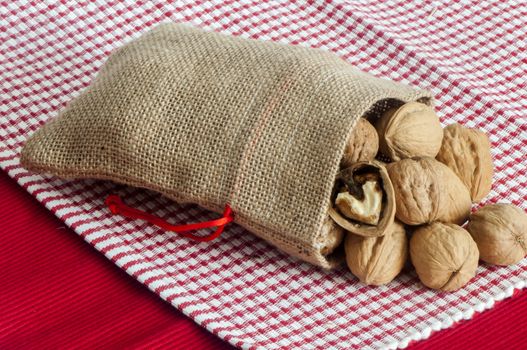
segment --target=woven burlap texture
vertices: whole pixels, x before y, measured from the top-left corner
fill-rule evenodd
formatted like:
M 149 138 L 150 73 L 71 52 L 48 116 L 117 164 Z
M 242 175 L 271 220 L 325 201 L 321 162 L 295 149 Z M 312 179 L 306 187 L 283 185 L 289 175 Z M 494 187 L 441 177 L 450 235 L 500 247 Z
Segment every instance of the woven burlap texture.
M 346 142 L 357 119 L 366 114 L 372 115 L 403 101 L 429 100 L 429 93 L 387 80 L 379 79 L 358 70 L 334 54 L 320 50 L 269 42 L 244 39 L 206 31 L 182 24 L 163 24 L 114 52 L 89 87 L 54 119 L 37 131 L 24 146 L 21 161 L 26 168 L 67 178 L 98 178 L 155 190 L 179 202 L 191 202 L 220 213 L 227 202 L 233 208 L 236 222 L 289 254 L 322 267 L 332 267 L 337 261 L 321 253 L 331 237 L 326 237 L 331 230 L 323 229 L 333 185 Z

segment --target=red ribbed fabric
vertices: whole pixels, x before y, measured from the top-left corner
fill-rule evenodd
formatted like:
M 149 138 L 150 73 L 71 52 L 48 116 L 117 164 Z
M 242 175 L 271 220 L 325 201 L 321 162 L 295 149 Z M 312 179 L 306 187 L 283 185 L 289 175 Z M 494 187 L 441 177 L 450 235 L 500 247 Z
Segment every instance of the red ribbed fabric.
M 175 310 L 103 257 L 57 219 L 4 173 L 0 171 L 0 306 L 0 349 L 111 348 L 153 349 L 160 348 L 193 349 L 234 349 L 229 345 L 215 337 Z M 408 350 L 447 349 L 527 349 L 527 335 L 524 327 L 527 322 L 527 291 L 518 291 L 515 296 L 500 303 L 494 308 L 454 327 L 435 333 L 427 340 L 412 344 Z
M 205 330 L 167 304 L 108 260 L 57 219 L 4 173 L 0 170 L 0 349 L 40 349 L 75 348 L 90 349 L 103 347 L 112 349 L 133 348 L 153 349 L 158 348 L 195 349 L 233 349 L 229 345 Z

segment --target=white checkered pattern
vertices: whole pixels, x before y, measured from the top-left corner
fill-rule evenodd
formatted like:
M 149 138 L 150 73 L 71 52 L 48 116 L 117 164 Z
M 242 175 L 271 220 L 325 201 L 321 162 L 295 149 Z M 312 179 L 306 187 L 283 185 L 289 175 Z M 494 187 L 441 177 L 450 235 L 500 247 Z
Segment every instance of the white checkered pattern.
M 161 22 L 184 22 L 233 35 L 315 47 L 333 51 L 365 71 L 432 90 L 437 99 L 437 108 L 444 124 L 456 121 L 486 130 L 492 141 L 496 170 L 493 191 L 484 202 L 511 202 L 525 209 L 527 197 L 526 149 L 527 145 L 527 48 L 527 7 L 523 1 L 454 1 L 446 2 L 396 1 L 320 1 L 308 2 L 247 0 L 243 1 L 129 1 L 0 1 L 0 167 L 87 241 L 135 278 L 211 332 L 239 347 L 250 349 L 297 348 L 404 348 L 410 341 L 428 337 L 431 333 L 493 306 L 494 302 L 510 296 L 515 288 L 523 288 L 527 279 L 527 259 L 512 267 L 479 266 L 477 277 L 466 287 L 452 294 L 440 293 L 424 288 L 410 270 L 387 286 L 372 288 L 360 284 L 345 268 L 328 272 L 289 257 L 235 225 L 230 225 L 221 238 L 210 243 L 197 243 L 137 221 L 111 215 L 104 207 L 104 198 L 111 192 L 120 193 L 128 203 L 175 222 L 189 222 L 211 219 L 216 216 L 193 205 L 177 205 L 152 192 L 101 181 L 70 181 L 30 174 L 19 166 L 18 155 L 24 140 L 87 86 L 111 51 Z

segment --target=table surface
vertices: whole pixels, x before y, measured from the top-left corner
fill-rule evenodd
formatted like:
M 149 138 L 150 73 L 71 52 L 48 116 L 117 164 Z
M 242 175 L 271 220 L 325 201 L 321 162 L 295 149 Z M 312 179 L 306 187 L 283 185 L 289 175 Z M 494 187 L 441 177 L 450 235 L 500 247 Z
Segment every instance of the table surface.
M 230 345 L 217 338 L 163 301 L 121 270 L 90 246 L 49 212 L 4 173 L 0 171 L 0 210 L 2 221 L 0 228 L 0 268 L 1 272 L 0 295 L 3 307 L 0 317 L 0 348 L 111 348 L 157 348 L 232 349 Z M 499 303 L 491 310 L 475 316 L 472 320 L 460 323 L 453 327 L 433 334 L 429 339 L 411 344 L 410 350 L 455 348 L 464 349 L 526 349 L 527 291 L 517 291 L 514 296 Z

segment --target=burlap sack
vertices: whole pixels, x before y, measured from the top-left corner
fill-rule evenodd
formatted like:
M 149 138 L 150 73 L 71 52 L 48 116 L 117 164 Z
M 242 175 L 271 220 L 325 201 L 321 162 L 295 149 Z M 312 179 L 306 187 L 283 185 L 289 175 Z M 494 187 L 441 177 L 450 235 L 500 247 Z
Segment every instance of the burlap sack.
M 227 202 L 232 207 L 237 223 L 290 254 L 317 265 L 330 268 L 336 262 L 327 254 L 328 229 L 323 229 L 332 188 L 346 142 L 357 119 L 362 116 L 373 116 L 395 104 L 413 100 L 430 101 L 430 95 L 398 83 L 379 79 L 358 70 L 335 55 L 321 50 L 236 38 L 177 24 L 168 24 L 156 28 L 113 53 L 91 85 L 56 118 L 37 131 L 24 147 L 21 160 L 26 168 L 68 178 L 88 178 L 109 179 L 122 183 L 155 190 L 179 202 L 191 202 L 221 213 Z

